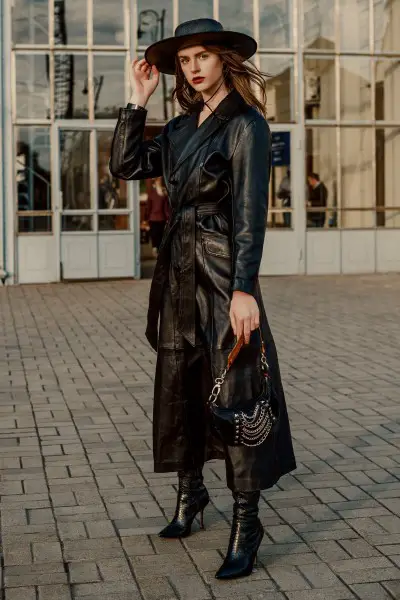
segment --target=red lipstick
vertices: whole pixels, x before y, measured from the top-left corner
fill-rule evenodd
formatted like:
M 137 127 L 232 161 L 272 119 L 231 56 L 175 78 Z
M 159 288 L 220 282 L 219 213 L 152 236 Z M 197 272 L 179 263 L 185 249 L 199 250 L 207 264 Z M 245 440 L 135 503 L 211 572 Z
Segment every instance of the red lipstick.
M 206 78 L 202 77 L 196 77 L 192 79 L 192 81 L 194 84 L 201 83 Z

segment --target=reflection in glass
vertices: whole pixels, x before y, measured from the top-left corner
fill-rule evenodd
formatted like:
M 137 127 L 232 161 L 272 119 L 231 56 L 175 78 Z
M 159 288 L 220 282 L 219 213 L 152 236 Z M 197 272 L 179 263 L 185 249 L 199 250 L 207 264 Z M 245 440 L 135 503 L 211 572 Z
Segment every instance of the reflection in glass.
M 369 57 L 341 57 L 340 62 L 341 92 L 341 118 L 347 120 L 363 120 L 372 118 L 371 103 L 371 65 Z
M 109 0 L 93 0 L 93 36 L 95 45 L 124 45 L 124 0 L 113 0 L 112 6 Z
M 83 231 L 93 231 L 93 217 L 90 215 L 62 215 L 62 231 L 66 232 Z
M 198 0 L 179 0 L 179 22 L 181 23 L 192 19 L 201 18 L 213 18 L 213 0 L 201 0 L 201 2 Z
M 400 128 L 380 128 L 375 130 L 375 140 L 376 148 L 375 152 L 376 160 L 376 223 L 378 227 L 400 227 L 400 202 L 398 192 L 398 177 L 400 150 Z
M 252 36 L 254 35 L 253 28 L 253 2 L 243 2 L 240 0 L 219 0 L 219 21 L 223 23 L 225 29 L 235 31 L 239 31 L 248 35 Z
M 267 82 L 267 117 L 270 122 L 290 122 L 294 120 L 294 101 L 293 96 L 294 92 L 293 79 L 293 66 L 294 62 L 293 57 L 286 55 L 279 56 L 277 55 L 261 55 L 260 60 L 261 71 L 269 75 Z
M 373 166 L 374 162 L 373 149 L 373 138 L 374 130 L 370 128 L 347 128 L 340 128 L 341 144 L 340 148 L 341 164 L 341 208 L 354 210 L 342 212 L 342 227 L 355 228 L 371 227 L 375 226 L 375 217 L 373 211 L 365 211 L 365 209 L 372 209 L 375 205 L 375 192 L 373 182 Z M 363 208 L 365 212 L 358 210 Z
M 335 78 L 335 63 L 334 58 L 322 56 L 310 56 L 305 58 L 304 63 L 304 83 L 305 105 L 305 119 L 335 119 L 336 115 Z
M 12 39 L 15 44 L 48 44 L 48 5 L 47 1 L 41 0 L 14 0 L 12 4 Z
M 87 55 L 55 53 L 54 58 L 54 67 L 55 71 L 54 84 L 55 88 L 54 95 L 55 117 L 60 119 L 83 118 L 87 118 L 88 114 L 88 95 L 87 91 L 88 79 Z
M 30 217 L 19 215 L 18 218 L 18 233 L 52 233 L 52 215 L 44 216 L 45 215 L 37 216 L 30 216 Z
M 125 101 L 125 56 L 117 55 L 108 56 L 106 55 L 94 55 L 94 109 L 96 118 L 117 118 L 120 106 L 124 105 Z
M 54 0 L 54 29 L 55 45 L 87 45 L 87 0 Z
M 63 201 L 63 210 L 82 210 L 91 208 L 90 164 L 90 131 L 60 131 L 60 138 L 61 185 Z
M 267 220 L 267 226 L 270 228 L 290 228 L 292 225 L 292 206 L 291 173 L 290 169 L 291 159 L 291 134 L 287 131 L 281 132 L 273 131 L 271 136 L 272 142 L 272 156 L 271 173 L 269 191 L 269 206 Z
M 399 22 L 399 5 L 398 1 L 389 2 L 386 0 L 374 0 L 374 24 L 375 52 L 395 52 L 400 50 L 400 40 L 398 24 Z
M 24 55 L 18 54 L 16 57 L 16 99 L 17 117 L 26 119 L 31 118 L 46 119 L 50 118 L 50 98 L 49 81 L 47 68 L 48 60 L 48 55 L 34 55 L 36 54 Z
M 154 42 L 173 35 L 172 26 L 172 17 L 173 15 L 172 0 L 138 0 L 138 29 L 137 34 L 139 46 L 147 46 Z
M 340 0 L 340 45 L 342 51 L 368 51 L 369 47 L 369 0 Z
M 288 48 L 292 46 L 292 0 L 259 0 L 260 24 L 260 48 Z
M 127 182 L 122 180 L 113 178 L 109 170 L 109 163 L 112 139 L 113 139 L 113 131 L 97 131 L 97 138 L 98 185 L 98 209 L 116 209 L 127 208 L 128 204 L 128 197 Z
M 337 188 L 338 176 L 337 171 L 336 128 L 321 127 L 319 128 L 306 128 L 306 158 L 307 192 L 305 195 L 307 211 L 307 227 L 338 227 L 337 200 Z M 309 178 L 313 173 L 318 175 L 319 180 L 324 187 L 323 193 L 319 193 L 317 181 Z M 325 212 L 325 218 L 322 217 Z M 319 208 L 323 210 L 317 210 Z
M 375 120 L 386 120 L 393 121 L 400 120 L 400 104 L 398 96 L 398 92 L 400 83 L 400 63 L 398 59 L 380 59 L 375 61 Z
M 99 229 L 101 231 L 115 231 L 128 230 L 130 229 L 129 220 L 129 215 L 125 214 L 120 215 L 99 215 L 98 219 Z
M 304 12 L 303 24 L 304 32 L 304 43 L 305 47 L 309 48 L 327 50 L 335 50 L 334 13 L 334 2 L 331 0 L 303 0 Z
M 48 128 L 36 127 L 19 127 L 16 131 L 16 172 L 17 194 L 17 208 L 18 212 L 29 211 L 51 211 L 51 177 L 50 154 L 50 134 Z M 51 231 L 51 217 L 25 217 L 21 215 L 19 226 L 19 232 Z

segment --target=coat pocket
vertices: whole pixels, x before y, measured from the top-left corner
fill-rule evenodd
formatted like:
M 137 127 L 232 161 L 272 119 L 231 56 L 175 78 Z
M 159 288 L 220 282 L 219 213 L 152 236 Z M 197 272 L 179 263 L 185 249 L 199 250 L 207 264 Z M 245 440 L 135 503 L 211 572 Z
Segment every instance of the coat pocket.
M 231 253 L 229 241 L 228 237 L 220 234 L 212 233 L 207 233 L 202 232 L 201 236 L 204 250 L 208 254 L 214 256 L 230 259 Z

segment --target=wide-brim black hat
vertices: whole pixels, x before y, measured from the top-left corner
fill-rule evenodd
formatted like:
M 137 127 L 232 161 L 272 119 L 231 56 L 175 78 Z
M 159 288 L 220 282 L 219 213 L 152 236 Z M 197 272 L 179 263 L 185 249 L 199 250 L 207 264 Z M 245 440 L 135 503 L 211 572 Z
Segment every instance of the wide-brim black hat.
M 235 51 L 245 60 L 249 59 L 257 50 L 257 43 L 253 38 L 245 34 L 238 32 L 224 30 L 222 24 L 213 19 L 204 18 L 187 21 L 181 24 L 176 28 L 174 36 L 154 43 L 147 48 L 145 52 L 145 59 L 151 65 L 155 65 L 159 71 L 169 74 L 175 74 L 176 68 L 175 58 L 178 51 L 186 47 L 196 45 L 215 45 L 227 47 Z

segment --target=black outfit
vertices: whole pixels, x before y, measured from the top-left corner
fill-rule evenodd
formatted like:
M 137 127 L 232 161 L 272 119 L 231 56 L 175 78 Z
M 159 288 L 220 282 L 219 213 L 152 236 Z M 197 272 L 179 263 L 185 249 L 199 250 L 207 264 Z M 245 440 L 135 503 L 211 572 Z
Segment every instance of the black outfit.
M 121 109 L 113 140 L 110 165 L 112 175 L 125 179 L 142 179 L 162 175 L 167 188 L 172 212 L 165 229 L 151 286 L 146 336 L 153 348 L 158 351 L 155 380 L 153 432 L 155 472 L 183 471 L 202 466 L 205 460 L 223 457 L 226 462 L 227 484 L 232 490 L 253 491 L 271 487 L 283 475 L 296 467 L 275 345 L 267 320 L 258 281 L 258 273 L 264 244 L 270 164 L 270 131 L 264 118 L 253 108 L 247 105 L 238 92 L 232 91 L 197 129 L 198 114 L 181 115 L 171 120 L 160 135 L 149 141 L 143 141 L 146 110 Z M 230 302 L 234 289 L 254 295 L 260 310 L 262 330 L 273 383 L 279 403 L 280 419 L 274 434 L 258 447 L 225 447 L 209 430 L 205 407 L 215 377 L 220 374 L 235 343 L 229 316 Z M 253 332 L 250 344 L 242 349 L 221 391 L 220 402 L 226 406 L 246 406 L 261 390 L 258 334 Z
M 315 188 L 310 187 L 309 198 L 310 205 L 314 208 L 318 207 L 322 207 L 326 208 L 327 205 L 328 191 L 324 183 L 320 182 Z M 309 212 L 307 217 L 309 226 L 314 227 L 324 227 L 326 216 L 326 212 Z

